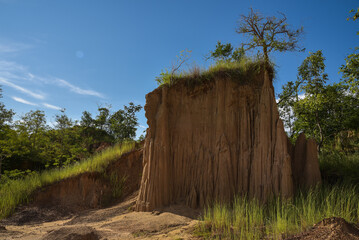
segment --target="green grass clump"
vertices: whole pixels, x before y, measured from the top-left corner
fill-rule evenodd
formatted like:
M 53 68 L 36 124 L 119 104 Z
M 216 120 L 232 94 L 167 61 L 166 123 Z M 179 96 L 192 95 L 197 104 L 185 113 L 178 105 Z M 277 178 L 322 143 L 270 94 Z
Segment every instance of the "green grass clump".
M 160 77 L 156 78 L 157 83 L 161 86 L 171 86 L 175 85 L 179 83 L 184 83 L 188 86 L 193 86 L 201 84 L 212 81 L 217 78 L 230 78 L 231 80 L 246 83 L 250 82 L 256 76 L 263 71 L 264 61 L 260 58 L 254 58 L 244 57 L 239 61 L 220 61 L 215 63 L 205 70 L 195 66 L 186 71 L 177 72 L 172 75 L 168 70 L 161 73 Z M 274 68 L 268 70 L 273 75 Z
M 117 159 L 123 154 L 132 150 L 136 147 L 134 142 L 126 142 L 107 149 L 101 152 L 96 154 L 88 159 L 63 168 L 58 168 L 44 171 L 40 173 L 34 173 L 29 175 L 22 179 L 10 180 L 0 185 L 0 219 L 5 218 L 13 212 L 18 205 L 29 202 L 31 194 L 37 189 L 52 183 L 87 172 L 104 172 L 109 163 Z
M 211 239 L 215 238 L 224 239 L 261 239 L 265 238 L 274 239 L 280 239 L 305 230 L 321 220 L 328 217 L 341 217 L 350 222 L 359 222 L 359 190 L 357 186 L 353 185 L 338 184 L 334 186 L 325 185 L 312 189 L 306 193 L 300 193 L 293 199 L 287 200 L 275 199 L 265 204 L 261 204 L 255 200 L 249 200 L 245 197 L 238 197 L 231 206 L 220 204 L 216 204 L 211 208 L 206 209 L 203 220 L 198 230 L 201 236 Z
M 205 238 L 234 239 L 281 239 L 290 235 L 304 231 L 325 218 L 332 217 L 343 217 L 347 222 L 359 223 L 359 157 L 358 153 L 347 155 L 337 152 L 331 152 L 320 156 L 320 165 L 323 178 L 323 184 L 304 192 L 298 192 L 293 199 L 285 200 L 278 198 L 263 204 L 255 200 L 249 200 L 245 197 L 237 197 L 231 205 L 218 204 L 206 209 L 203 220 L 198 229 L 198 233 Z

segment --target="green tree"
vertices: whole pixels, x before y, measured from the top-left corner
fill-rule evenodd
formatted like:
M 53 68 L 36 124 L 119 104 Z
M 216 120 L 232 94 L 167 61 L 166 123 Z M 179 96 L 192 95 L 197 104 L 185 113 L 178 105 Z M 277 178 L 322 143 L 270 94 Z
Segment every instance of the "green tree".
M 233 50 L 233 46 L 230 44 L 232 43 L 222 44 L 219 40 L 214 51 L 210 51 L 209 56 L 208 55 L 207 59 L 213 59 L 218 62 L 223 61 L 240 61 L 244 56 L 244 49 L 242 48 L 238 48 Z
M 109 129 L 108 123 L 110 116 L 110 107 L 98 107 L 98 115 L 97 115 L 95 120 L 94 121 L 96 128 L 100 129 L 101 130 L 108 131 Z
M 15 113 L 11 109 L 9 110 L 6 109 L 5 106 L 1 101 L 0 103 L 0 130 L 4 127 L 6 123 L 8 123 L 12 122 L 12 117 L 13 117 Z M 2 89 L 0 85 L 0 100 L 3 96 L 2 95 Z
M 298 69 L 298 80 L 301 84 L 301 88 L 305 93 L 305 98 L 297 102 L 295 109 L 298 115 L 299 113 L 297 124 L 301 126 L 299 128 L 303 129 L 312 135 L 313 138 L 317 139 L 318 145 L 318 152 L 322 146 L 324 139 L 323 124 L 324 126 L 325 116 L 326 110 L 324 105 L 324 92 L 326 81 L 328 80 L 328 76 L 325 72 L 324 58 L 321 50 L 314 53 L 310 53 L 308 57 L 303 62 Z
M 65 112 L 67 110 L 64 109 L 60 110 L 61 114 L 55 114 L 55 128 L 52 132 L 53 137 L 55 141 L 53 145 L 57 147 L 52 151 L 57 153 L 51 157 L 51 165 L 56 166 L 66 165 L 80 159 L 79 155 L 83 152 L 81 146 L 81 139 L 79 139 L 80 135 L 79 131 L 74 127 L 76 123 L 72 119 L 67 116 Z M 50 166 L 50 163 L 47 163 L 47 166 Z
M 138 120 L 136 116 L 136 113 L 140 111 L 143 107 L 139 105 L 135 105 L 134 103 L 130 102 L 128 106 L 124 106 L 123 110 L 121 109 L 116 112 L 112 114 L 109 120 L 110 132 L 114 137 L 117 141 L 119 141 L 127 139 L 132 139 L 136 136 L 136 132 L 137 128 L 136 127 L 138 124 Z
M 86 111 L 84 111 L 82 117 L 81 115 L 81 120 L 80 122 L 81 126 L 86 127 L 92 127 L 94 126 L 94 122 L 95 122 L 93 118 L 92 119 L 92 114 L 90 112 Z
M 38 143 L 41 138 L 41 137 L 47 128 L 46 121 L 46 119 L 44 111 L 39 110 L 33 111 L 32 110 L 23 116 L 22 116 L 20 121 L 19 122 L 18 120 L 16 125 L 20 132 L 26 132 L 28 135 L 31 142 L 31 146 L 33 150 L 37 151 L 39 146 L 38 147 Z
M 294 125 L 296 118 L 293 109 L 298 101 L 299 101 L 299 94 L 298 96 L 299 88 L 299 80 L 294 83 L 290 80 L 288 83 L 282 86 L 282 91 L 278 96 L 279 100 L 277 104 L 279 110 L 280 116 L 283 121 L 285 129 L 287 129 L 290 138 L 294 137 L 296 133 L 295 125 Z
M 357 94 L 358 94 L 359 90 L 359 53 L 354 53 L 349 55 L 345 58 L 346 64 L 341 66 L 340 71 L 343 75 L 344 81 L 348 84 L 350 89 L 352 93 Z
M 11 170 L 18 169 L 22 170 L 31 169 L 39 169 L 43 167 L 44 163 L 47 159 L 46 154 L 46 145 L 49 141 L 46 134 L 48 129 L 43 111 L 36 110 L 38 111 L 31 111 L 27 113 L 14 123 L 14 127 L 12 128 L 8 127 L 5 136 L 5 140 L 1 144 L 1 152 L 5 154 L 4 165 L 4 170 Z
M 346 64 L 341 66 L 340 71 L 343 75 L 345 83 L 349 85 L 352 92 L 352 93 L 357 94 L 359 90 L 359 58 L 358 47 L 356 47 L 354 53 L 351 54 L 347 56 L 345 60 Z M 354 13 L 353 17 L 347 19 L 353 19 L 355 22 L 359 17 L 359 7 L 356 12 L 353 8 L 350 12 L 352 13 L 353 11 Z M 357 35 L 359 35 L 359 31 L 358 30 Z
M 318 143 L 318 151 L 320 151 L 325 144 L 331 144 L 336 137 L 343 131 L 354 130 L 358 128 L 359 124 L 359 102 L 355 95 L 351 94 L 347 91 L 349 87 L 344 81 L 337 83 L 327 85 L 328 76 L 325 72 L 325 59 L 321 51 L 309 54 L 298 69 L 298 78 L 295 83 L 289 82 L 283 86 L 283 91 L 279 96 L 280 100 L 278 102 L 280 113 L 286 127 L 289 132 L 289 136 L 295 139 L 299 132 L 303 132 L 315 139 Z M 301 91 L 302 98 L 298 97 Z
M 8 154 L 7 148 L 6 145 L 7 135 L 10 130 L 10 126 L 6 123 L 11 123 L 14 112 L 11 110 L 7 110 L 2 102 L 0 102 L 0 178 L 1 180 L 2 169 L 2 165 L 3 161 Z M 0 85 L 0 100 L 2 97 L 2 89 Z
M 260 13 L 254 11 L 251 7 L 249 15 L 241 15 L 238 27 L 237 26 L 236 32 L 240 34 L 244 34 L 249 36 L 249 41 L 243 44 L 242 46 L 245 51 L 247 51 L 251 49 L 260 48 L 262 52 L 266 69 L 270 66 L 269 54 L 274 51 L 284 52 L 285 51 L 295 51 L 299 50 L 302 51 L 298 44 L 299 38 L 303 31 L 303 27 L 295 30 L 291 30 L 288 25 L 286 16 L 280 12 L 280 17 L 265 17 Z

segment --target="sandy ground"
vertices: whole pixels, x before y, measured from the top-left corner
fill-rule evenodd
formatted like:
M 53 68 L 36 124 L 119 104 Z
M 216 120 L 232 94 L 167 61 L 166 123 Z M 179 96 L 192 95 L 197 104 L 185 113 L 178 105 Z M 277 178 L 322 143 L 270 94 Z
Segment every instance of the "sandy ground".
M 11 239 L 36 240 L 40 239 L 49 240 L 82 240 L 147 239 L 166 239 L 171 240 L 200 239 L 193 234 L 199 223 L 197 219 L 201 213 L 182 205 L 177 205 L 151 212 L 137 212 L 133 211 L 138 192 L 135 192 L 124 201 L 118 204 L 108 208 L 84 211 L 76 213 L 67 211 L 66 209 L 51 209 L 27 207 L 20 208 L 13 216 L 0 222 L 0 240 L 13 240 Z M 359 240 L 359 229 L 357 225 L 348 223 L 343 219 L 334 217 L 323 220 L 307 231 L 288 238 L 287 240 Z
M 152 212 L 134 212 L 132 209 L 138 193 L 135 193 L 123 202 L 109 208 L 93 210 L 74 214 L 69 218 L 52 221 L 46 221 L 46 219 L 39 220 L 34 218 L 34 222 L 26 217 L 24 218 L 29 220 L 24 225 L 22 221 L 19 225 L 19 220 L 25 217 L 20 218 L 16 216 L 0 223 L 5 229 L 0 227 L 0 239 L 8 240 L 13 239 L 35 240 L 42 239 L 55 240 L 100 239 L 108 239 L 106 240 L 118 239 L 197 239 L 192 234 L 198 222 L 196 219 L 199 213 L 182 206 L 173 206 L 169 208 Z

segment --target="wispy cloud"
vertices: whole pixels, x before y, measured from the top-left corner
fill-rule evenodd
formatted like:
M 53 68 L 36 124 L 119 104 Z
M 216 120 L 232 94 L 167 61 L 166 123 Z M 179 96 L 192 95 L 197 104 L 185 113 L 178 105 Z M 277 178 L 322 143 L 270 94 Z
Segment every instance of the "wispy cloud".
M 0 53 L 12 53 L 19 52 L 21 51 L 32 47 L 31 45 L 19 43 L 8 43 L 0 42 Z
M 102 93 L 92 90 L 88 89 L 84 89 L 69 82 L 63 79 L 58 78 L 54 77 L 47 77 L 47 78 L 31 73 L 26 67 L 21 65 L 14 62 L 0 60 L 0 83 L 6 85 L 37 99 L 45 100 L 45 94 L 39 92 L 35 92 L 29 89 L 27 89 L 19 85 L 19 82 L 27 83 L 31 82 L 38 85 L 42 85 L 44 84 L 49 85 L 53 85 L 69 89 L 72 93 L 73 92 L 77 94 L 97 97 L 104 98 L 104 96 Z
M 77 93 L 77 94 L 86 95 L 94 96 L 102 98 L 104 98 L 103 94 L 100 93 L 96 91 L 92 90 L 83 89 L 68 82 L 65 80 L 56 78 L 55 81 L 59 86 L 66 87 L 71 91 Z
M 30 96 L 37 99 L 41 99 L 41 100 L 45 99 L 45 95 L 40 93 L 36 93 L 30 90 L 15 84 L 6 80 L 2 78 L 0 78 L 0 83 L 1 83 L 8 86 L 13 88 Z
M 25 104 L 34 106 L 38 106 L 37 105 L 36 103 L 33 103 L 22 98 L 13 96 L 12 99 L 15 101 Z
M 41 104 L 47 108 L 57 110 L 61 110 L 62 108 L 57 106 L 46 103 L 43 103 Z

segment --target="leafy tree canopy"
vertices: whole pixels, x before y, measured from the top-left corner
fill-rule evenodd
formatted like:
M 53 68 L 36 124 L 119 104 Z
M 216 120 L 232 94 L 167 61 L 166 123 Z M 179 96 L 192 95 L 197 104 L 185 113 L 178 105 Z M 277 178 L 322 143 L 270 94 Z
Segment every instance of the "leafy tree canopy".
M 233 52 L 233 47 L 231 43 L 223 44 L 222 45 L 221 41 L 218 41 L 216 47 L 214 51 L 210 51 L 209 56 L 208 55 L 207 59 L 213 59 L 217 61 L 240 61 L 244 55 L 244 49 L 242 48 L 236 48 Z

